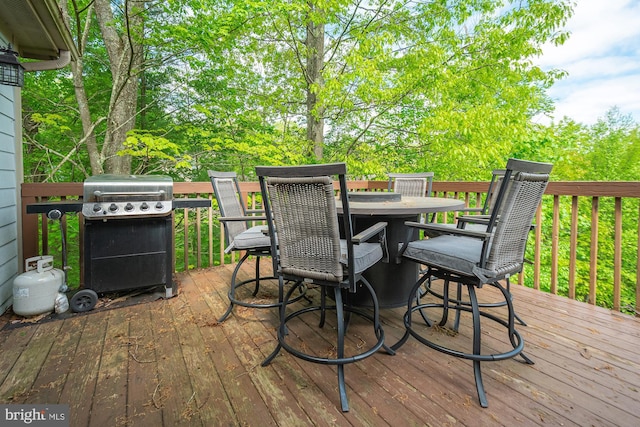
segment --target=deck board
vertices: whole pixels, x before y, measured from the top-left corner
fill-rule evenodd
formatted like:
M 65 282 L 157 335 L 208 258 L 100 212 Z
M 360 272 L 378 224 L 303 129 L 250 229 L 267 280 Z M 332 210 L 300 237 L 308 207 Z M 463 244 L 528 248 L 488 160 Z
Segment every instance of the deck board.
M 106 333 L 109 314 L 108 310 L 88 315 L 83 328 L 78 329 L 76 333 L 80 334 L 79 344 L 75 352 L 71 348 L 68 355 L 69 371 L 61 392 L 58 403 L 65 403 L 70 405 L 70 423 L 75 426 L 89 426 L 92 408 L 93 404 L 100 405 L 94 398 Z M 38 402 L 42 403 L 53 403 L 51 402 Z
M 145 304 L 126 308 L 129 321 L 129 335 L 128 350 L 130 359 L 128 369 L 127 405 L 126 409 L 127 425 L 145 427 L 151 425 L 162 426 L 162 411 L 157 399 L 158 380 L 157 357 L 155 349 L 156 339 L 152 325 L 151 309 L 156 304 Z
M 517 327 L 526 341 L 525 351 L 536 363 L 530 366 L 515 359 L 483 364 L 483 375 L 490 408 L 482 409 L 477 402 L 471 362 L 444 355 L 423 346 L 411 337 L 394 357 L 383 352 L 345 367 L 350 412 L 340 411 L 335 367 L 305 362 L 282 351 L 267 368 L 260 365 L 275 347 L 277 311 L 236 307 L 227 321 L 219 325 L 216 320 L 225 310 L 227 287 L 234 265 L 227 265 L 178 274 L 179 293 L 178 297 L 78 315 L 65 319 L 0 330 L 0 401 L 4 403 L 67 403 L 71 405 L 71 425 L 187 426 L 238 425 L 258 426 L 327 425 L 378 426 L 456 425 L 460 426 L 567 425 L 627 426 L 640 424 L 640 388 L 640 321 L 636 318 L 519 286 L 512 287 L 516 309 L 529 325 Z M 331 333 L 336 321 L 329 315 L 323 332 L 317 329 L 318 314 L 314 312 L 290 325 L 292 343 L 331 352 Z M 346 338 L 349 352 L 375 339 L 368 321 L 354 315 Z M 402 308 L 382 311 L 387 344 L 393 344 L 403 335 Z M 504 347 L 498 327 L 485 323 L 483 346 L 492 349 Z M 471 333 L 465 317 L 456 338 L 432 331 L 440 339 L 464 341 Z M 485 287 L 477 293 L 488 302 L 497 299 L 497 294 Z M 251 262 L 239 273 L 244 279 L 252 276 Z M 315 298 L 318 291 L 310 289 L 309 296 Z
M 57 403 L 68 375 L 69 352 L 75 353 L 80 341 L 80 334 L 77 330 L 81 330 L 87 317 L 84 316 L 65 320 L 61 322 L 61 327 L 45 360 L 41 367 L 41 371 L 23 403 Z

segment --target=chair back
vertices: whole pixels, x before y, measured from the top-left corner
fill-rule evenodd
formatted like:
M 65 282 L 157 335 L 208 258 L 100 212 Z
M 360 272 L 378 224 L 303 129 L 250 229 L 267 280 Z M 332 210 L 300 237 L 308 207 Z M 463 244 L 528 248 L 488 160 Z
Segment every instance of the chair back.
M 242 197 L 236 172 L 222 172 L 210 170 L 208 172 L 213 188 L 215 197 L 222 217 L 239 217 L 246 216 L 246 206 Z M 247 223 L 243 221 L 224 221 L 225 238 L 227 246 L 231 244 L 237 236 L 248 229 Z
M 337 212 L 333 176 L 338 175 L 343 211 L 342 219 L 348 246 L 349 276 L 353 275 L 353 250 L 351 242 L 351 223 L 348 207 L 346 179 L 346 165 L 343 163 L 318 165 L 285 167 L 256 167 L 256 172 L 259 178 L 269 230 L 272 236 L 277 235 L 277 250 L 272 238 L 272 257 L 274 261 L 274 270 L 287 277 L 306 278 L 323 283 L 333 283 L 338 286 L 345 278 L 341 263 L 340 238 L 340 225 Z
M 492 177 L 487 191 L 487 195 L 482 208 L 481 214 L 486 215 L 491 214 L 491 208 L 495 205 L 496 199 L 504 177 L 505 173 L 505 169 L 497 169 L 492 171 Z
M 422 173 L 392 173 L 388 174 L 388 191 L 396 192 L 408 197 L 430 197 L 432 192 L 432 185 L 434 174 L 433 172 L 424 172 Z
M 520 271 L 522 267 L 527 240 L 533 219 L 548 183 L 550 173 L 552 168 L 552 164 L 526 161 L 515 159 L 509 159 L 496 199 L 489 222 L 488 230 L 494 230 L 488 254 L 481 267 L 498 275 L 510 274 Z

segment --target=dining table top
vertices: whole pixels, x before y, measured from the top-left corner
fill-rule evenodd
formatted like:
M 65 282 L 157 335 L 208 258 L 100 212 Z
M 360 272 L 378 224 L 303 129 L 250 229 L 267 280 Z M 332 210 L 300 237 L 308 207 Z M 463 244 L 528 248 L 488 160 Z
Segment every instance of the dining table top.
M 415 215 L 425 213 L 443 212 L 457 210 L 465 207 L 465 201 L 451 198 L 433 197 L 407 197 L 403 196 L 398 200 L 381 200 L 373 195 L 370 201 L 365 198 L 349 201 L 349 207 L 351 215 L 381 215 L 392 216 Z M 339 198 L 336 201 L 336 206 L 339 213 L 342 213 L 342 204 Z

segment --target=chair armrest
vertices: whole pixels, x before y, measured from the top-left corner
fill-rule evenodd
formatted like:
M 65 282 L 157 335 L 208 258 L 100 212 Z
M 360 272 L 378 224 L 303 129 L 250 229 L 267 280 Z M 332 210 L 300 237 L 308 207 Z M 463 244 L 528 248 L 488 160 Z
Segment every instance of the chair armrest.
M 378 222 L 365 230 L 357 234 L 352 237 L 352 241 L 354 244 L 358 244 L 367 240 L 376 235 L 377 235 L 385 230 L 387 226 L 387 222 Z
M 456 220 L 460 223 L 470 223 L 477 224 L 488 225 L 490 219 L 490 215 L 471 215 L 469 216 L 459 216 Z
M 472 215 L 470 216 L 462 216 L 457 218 L 458 222 L 465 223 L 472 223 L 477 224 L 488 225 L 491 215 Z M 530 227 L 530 231 L 533 231 L 535 229 L 536 225 L 532 223 Z
M 440 224 L 428 223 L 425 224 L 411 221 L 408 221 L 404 223 L 406 226 L 416 228 L 423 230 L 432 231 L 442 234 L 448 234 L 465 236 L 478 238 L 482 239 L 486 239 L 490 237 L 491 233 L 486 232 L 455 228 Z
M 468 208 L 456 209 L 456 212 L 482 212 L 483 210 L 484 209 L 480 207 L 477 207 L 473 208 Z
M 266 216 L 243 216 L 239 217 L 217 217 L 220 222 L 243 221 L 255 221 L 266 220 Z

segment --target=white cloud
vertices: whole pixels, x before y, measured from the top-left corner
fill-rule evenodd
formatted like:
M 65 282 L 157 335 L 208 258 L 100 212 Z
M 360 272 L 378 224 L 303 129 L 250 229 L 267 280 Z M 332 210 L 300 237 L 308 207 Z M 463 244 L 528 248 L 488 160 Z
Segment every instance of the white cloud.
M 568 77 L 556 83 L 549 93 L 556 102 L 556 111 L 553 117 L 558 120 L 565 116 L 587 124 L 593 123 L 604 115 L 612 106 L 617 106 L 623 114 L 631 114 L 636 122 L 640 122 L 640 2 L 636 0 L 578 0 L 574 10 L 574 14 L 565 27 L 572 35 L 565 44 L 558 47 L 549 45 L 544 48 L 544 54 L 538 62 L 545 69 L 555 68 L 564 70 L 569 73 Z

